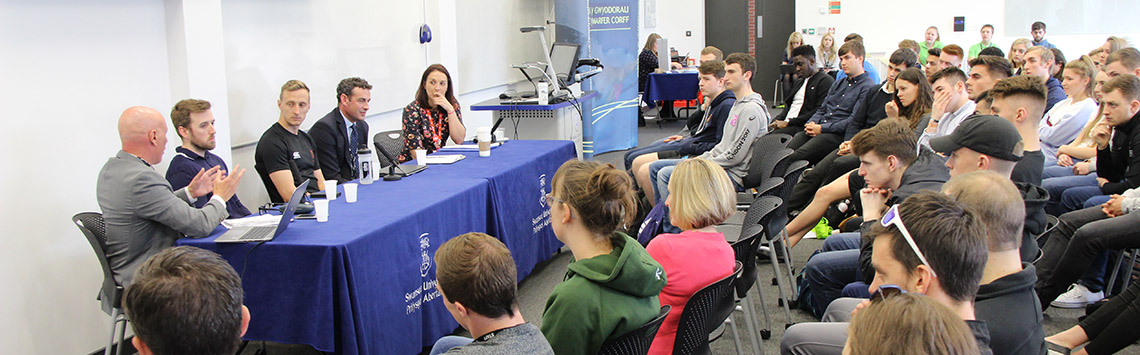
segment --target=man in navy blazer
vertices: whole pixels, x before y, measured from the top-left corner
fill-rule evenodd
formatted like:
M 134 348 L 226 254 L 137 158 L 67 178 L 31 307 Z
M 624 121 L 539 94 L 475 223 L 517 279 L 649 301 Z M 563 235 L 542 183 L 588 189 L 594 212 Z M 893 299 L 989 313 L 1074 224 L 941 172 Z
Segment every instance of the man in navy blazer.
M 316 122 L 308 132 L 315 144 L 315 149 L 325 178 L 344 182 L 359 178 L 357 149 L 368 146 L 368 126 L 364 119 L 369 107 L 371 85 L 363 79 L 356 77 L 342 79 L 337 87 L 338 106 Z

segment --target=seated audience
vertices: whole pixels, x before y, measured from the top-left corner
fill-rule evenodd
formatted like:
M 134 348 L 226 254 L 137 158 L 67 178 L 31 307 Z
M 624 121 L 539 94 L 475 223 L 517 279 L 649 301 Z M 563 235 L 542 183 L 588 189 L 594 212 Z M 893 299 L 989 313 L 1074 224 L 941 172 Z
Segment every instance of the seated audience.
M 867 61 L 862 61 L 863 70 L 868 76 L 873 84 L 880 82 L 880 77 L 876 67 Z M 855 32 L 845 36 L 844 43 L 857 40 L 861 43 L 863 42 L 863 37 Z M 838 82 L 849 75 L 843 70 L 839 70 L 836 75 L 836 79 Z
M 227 355 L 235 353 L 249 325 L 250 312 L 242 303 L 243 297 L 242 283 L 234 269 L 218 255 L 210 251 L 188 246 L 182 246 L 167 249 L 149 258 L 141 265 L 134 283 L 125 290 L 123 305 L 135 335 L 131 344 L 143 355 L 197 354 L 210 355 Z
M 843 354 L 860 355 L 893 354 L 904 348 L 907 354 L 920 355 L 979 354 L 978 344 L 971 330 L 954 311 L 930 297 L 917 293 L 907 293 L 894 288 L 887 288 L 877 292 L 878 297 L 852 317 Z
M 733 273 L 735 265 L 734 249 L 725 241 L 725 236 L 716 230 L 717 226 L 735 213 L 735 195 L 730 182 L 720 166 L 706 160 L 697 158 L 684 161 L 677 165 L 669 185 L 670 193 L 665 202 L 670 207 L 672 223 L 684 231 L 679 234 L 660 234 L 645 247 L 651 257 L 662 265 L 669 280 L 659 295 L 661 305 L 670 305 L 672 309 L 658 330 L 649 354 L 672 354 L 680 317 L 689 298 L 698 290 Z
M 1038 136 L 1038 125 L 1045 110 L 1046 98 L 1046 90 L 1042 81 L 1038 78 L 1025 75 L 1020 75 L 999 81 L 988 93 L 992 100 L 991 108 L 992 114 L 1003 118 L 1011 122 L 1017 129 L 1024 144 L 1024 154 L 1017 163 L 1010 177 L 1015 182 L 1021 182 L 1037 185 L 1041 184 L 1044 161 L 1044 157 L 1040 149 L 1040 140 Z
M 1106 60 L 1103 70 L 1108 75 L 1110 79 L 1122 74 L 1130 74 L 1140 76 L 1140 51 L 1132 47 L 1127 47 L 1112 53 Z
M 1064 55 L 1060 50 L 1056 48 L 1049 49 L 1053 53 L 1054 59 L 1054 63 L 1051 69 L 1051 76 L 1058 80 L 1063 80 L 1062 74 L 1068 61 L 1066 59 Z
M 546 303 L 541 324 L 542 332 L 558 354 L 596 354 L 606 340 L 628 333 L 656 317 L 660 309 L 658 296 L 666 284 L 666 273 L 636 240 L 619 231 L 628 227 L 636 210 L 634 195 L 628 176 L 611 165 L 594 162 L 572 160 L 563 164 L 553 176 L 551 193 L 547 194 L 545 201 L 550 210 L 551 226 L 557 238 L 568 246 L 574 256 L 563 282 L 556 286 Z
M 698 65 L 710 61 L 723 61 L 724 54 L 720 49 L 714 46 L 707 46 L 701 50 Z
M 793 31 L 789 36 L 787 44 L 784 50 L 783 57 L 781 63 L 783 65 L 792 65 L 793 53 L 794 49 L 803 45 L 803 38 L 799 31 Z M 781 92 L 786 96 L 790 96 L 794 79 L 794 75 L 792 73 L 786 74 L 781 73 Z
M 863 69 L 865 52 L 860 40 L 852 40 L 843 44 L 839 51 L 843 70 L 849 76 L 837 80 L 829 91 L 822 105 L 804 126 L 803 132 L 797 133 L 788 144 L 788 148 L 796 150 L 788 161 L 806 160 L 813 164 L 818 162 L 842 143 L 851 116 L 857 107 L 857 103 L 864 98 L 876 81 L 872 80 Z
M 1006 120 L 996 116 L 989 115 L 971 117 L 952 134 L 932 140 L 931 145 L 935 151 L 948 157 L 946 163 L 952 177 L 979 170 L 993 171 L 1008 180 L 1024 153 L 1024 143 L 1015 126 Z M 1021 260 L 1027 262 L 1033 261 L 1037 257 L 1038 249 L 1036 239 L 1044 230 L 1046 222 L 1044 207 L 1048 196 L 1044 189 L 1033 184 L 1022 182 L 1013 182 L 1024 203 L 1024 223 L 1019 223 L 1019 228 L 1023 225 L 1021 234 L 1020 251 Z
M 920 59 L 922 65 L 932 65 L 939 69 L 937 63 L 930 63 L 928 59 L 931 56 L 938 57 L 944 44 L 940 43 L 940 34 L 936 26 L 929 26 L 924 33 L 924 41 L 919 42 L 919 49 L 918 56 Z M 931 52 L 932 49 L 939 49 L 936 54 Z
M 818 61 L 818 65 L 821 70 L 827 73 L 833 73 L 839 70 L 839 63 L 836 46 L 833 33 L 829 32 L 822 36 L 819 49 L 816 57 Z
M 887 118 L 897 118 L 907 122 L 911 128 L 917 130 L 921 123 L 930 119 L 931 108 L 933 104 L 932 89 L 924 74 L 918 68 L 910 68 L 901 72 L 895 82 L 895 90 L 891 100 L 884 105 L 884 110 Z
M 118 130 L 122 149 L 107 161 L 99 173 L 96 188 L 96 196 L 105 223 L 107 260 L 114 276 L 125 287 L 132 283 L 137 269 L 150 256 L 172 246 L 176 240 L 185 236 L 206 237 L 228 216 L 226 204 L 234 195 L 244 171 L 238 167 L 228 173 L 220 171 L 219 165 L 209 169 L 199 169 L 187 186 L 176 191 L 152 166 L 161 162 L 166 147 L 167 127 L 161 114 L 152 108 L 138 106 L 125 109 L 118 121 Z M 202 208 L 194 207 L 193 202 L 209 193 L 213 194 Z M 104 310 L 110 310 L 110 297 L 102 296 Z
M 951 44 L 943 47 L 939 57 L 939 63 L 942 69 L 953 67 L 961 69 L 961 64 L 964 59 L 964 54 L 962 49 L 959 45 Z
M 1055 78 L 1051 75 L 1055 59 L 1050 49 L 1043 47 L 1032 47 L 1024 54 L 1025 62 L 1023 66 L 1024 74 L 1037 78 L 1045 84 L 1048 91 L 1045 112 L 1049 111 L 1055 104 L 1065 98 L 1064 90 L 1059 80 Z
M 1140 326 L 1137 322 L 1140 318 L 1140 298 L 1140 282 L 1134 282 L 1126 290 L 1112 299 L 1073 327 L 1045 339 L 1050 345 L 1051 352 L 1064 353 L 1070 353 L 1076 355 L 1099 354 L 1112 354 L 1117 353 L 1132 345 L 1140 338 L 1140 334 L 1135 331 Z M 1072 350 L 1082 345 L 1082 349 Z
M 977 318 L 987 323 L 991 337 L 990 348 L 997 354 L 1043 354 L 1046 350 L 1044 339 L 1043 318 L 1033 286 L 1037 279 L 1032 259 L 1024 259 L 1019 253 L 1020 245 L 1026 242 L 1036 244 L 1034 239 L 1023 240 L 1023 226 L 1026 216 L 1021 195 L 1009 178 L 991 170 L 971 172 L 955 176 L 945 184 L 942 191 L 964 206 L 972 209 L 986 226 L 986 241 L 988 256 L 974 303 Z M 1016 136 L 1016 132 L 1010 124 L 999 118 L 994 117 L 995 121 L 1005 124 L 1010 134 Z M 1013 162 L 1006 162 L 1008 168 L 1003 170 L 1008 174 Z
M 440 245 L 434 256 L 437 282 L 436 287 L 442 296 L 445 307 L 462 327 L 470 332 L 472 338 L 457 336 L 446 336 L 437 340 L 430 354 L 486 354 L 490 353 L 513 354 L 555 354 L 538 327 L 526 322 L 520 312 L 517 297 L 517 280 L 515 263 L 508 248 L 497 239 L 486 234 L 473 232 L 457 236 Z
M 719 164 L 725 170 L 737 191 L 743 191 L 742 183 L 744 175 L 748 173 L 748 165 L 752 157 L 750 150 L 753 141 L 766 133 L 770 118 L 761 96 L 753 91 L 750 82 L 755 66 L 755 60 L 749 55 L 742 53 L 732 53 L 725 59 L 726 67 L 725 84 L 728 89 L 733 91 L 737 99 L 729 114 L 730 119 L 726 122 L 720 142 L 710 150 L 697 157 Z M 667 186 L 674 167 L 682 159 L 667 159 L 656 161 L 642 167 L 639 178 L 649 182 L 652 191 L 645 190 L 647 197 L 651 192 L 659 203 L 664 201 L 668 194 Z M 672 233 L 681 232 L 670 224 L 666 213 L 663 223 L 666 231 Z
M 368 146 L 368 125 L 364 118 L 369 108 L 371 85 L 363 79 L 354 77 L 341 80 L 337 87 L 337 106 L 314 124 L 308 133 L 312 137 L 319 160 L 324 163 L 321 171 L 327 178 L 344 182 L 359 178 L 357 152 L 359 148 Z
M 994 46 L 995 47 L 989 47 L 982 49 L 979 53 L 979 55 L 991 55 L 1006 58 L 1006 54 L 998 47 Z
M 310 181 L 306 192 L 310 193 L 324 190 L 324 178 L 318 156 L 315 153 L 315 145 L 310 135 L 299 129 L 305 119 L 310 108 L 310 94 L 307 85 L 298 80 L 288 80 L 282 87 L 277 102 L 280 113 L 279 120 L 263 133 L 257 144 L 255 154 L 255 166 L 267 190 L 271 203 L 285 203 L 297 187 L 306 180 Z
M 987 259 L 985 225 L 976 213 L 938 192 L 924 190 L 881 212 L 886 222 L 881 222 L 877 210 L 875 216 L 866 218 L 862 227 L 873 250 L 870 259 L 874 272 L 870 290 L 881 290 L 883 285 L 892 285 L 906 292 L 925 294 L 948 308 L 969 326 L 982 354 L 994 354 L 990 349 L 990 335 L 986 321 L 976 320 L 974 301 Z M 871 301 L 844 298 L 832 304 L 823 323 L 798 323 L 787 329 L 780 345 L 782 354 L 840 354 L 846 338 L 851 311 Z M 861 191 L 864 197 L 883 194 L 878 189 L 868 188 Z
M 918 42 L 910 39 L 905 39 L 900 41 L 897 48 L 904 49 L 908 49 L 912 50 L 915 54 L 916 58 L 920 56 L 920 48 Z
M 442 64 L 433 64 L 424 71 L 414 100 L 403 109 L 402 124 L 404 145 L 399 160 L 405 162 L 414 159 L 413 150 L 424 149 L 430 154 L 446 145 L 449 139 L 456 144 L 462 144 L 466 135 L 466 129 L 463 123 L 460 106 L 454 94 L 453 81 L 447 69 Z
M 811 46 L 800 46 L 793 51 L 792 62 L 795 66 L 797 79 L 791 93 L 787 95 L 784 102 L 786 109 L 774 118 L 769 128 L 773 132 L 793 135 L 804 130 L 804 125 L 821 106 L 835 80 L 817 67 L 815 53 Z
M 930 139 L 947 135 L 954 131 L 958 125 L 975 111 L 976 104 L 969 99 L 966 87 L 967 76 L 958 67 L 947 67 L 930 76 L 930 82 L 933 89 L 934 99 L 930 114 L 930 119 L 917 143 L 927 147 Z
M 1097 104 L 1092 97 L 1094 86 L 1092 81 L 1095 74 L 1094 66 L 1088 57 L 1084 56 L 1079 60 L 1068 63 L 1064 75 L 1063 87 L 1068 97 L 1055 105 L 1044 116 L 1039 126 L 1039 136 L 1041 140 L 1041 149 L 1045 159 L 1045 166 L 1052 166 L 1056 164 L 1059 147 L 1074 140 L 1088 121 L 1097 112 Z
M 969 65 L 969 76 L 966 82 L 967 97 L 976 103 L 980 93 L 990 90 L 996 82 L 1011 76 L 1011 65 L 1008 60 L 1000 56 L 983 55 L 970 60 Z
M 967 61 L 971 61 L 981 55 L 981 50 L 992 47 L 996 49 L 996 44 L 992 42 L 992 39 L 994 31 L 994 27 L 990 24 L 986 24 L 981 27 L 980 32 L 981 42 L 975 44 L 970 46 L 967 57 Z
M 1046 33 L 1046 25 L 1040 21 L 1035 21 L 1031 26 L 1031 35 L 1033 39 L 1032 46 L 1042 46 L 1051 49 L 1056 47 L 1050 43 L 1044 38 Z
M 736 100 L 735 94 L 724 87 L 725 65 L 720 61 L 709 61 L 701 64 L 699 71 L 699 87 L 703 95 L 712 98 L 708 109 L 703 111 L 702 119 L 695 129 L 689 130 L 691 136 L 673 135 L 646 147 L 633 149 L 626 153 L 625 160 L 630 172 L 640 179 L 637 182 L 643 190 L 648 192 L 652 189 L 648 184 L 648 173 L 636 174 L 650 163 L 663 158 L 667 159 L 685 156 L 693 156 L 703 154 L 721 141 L 725 123 Z M 651 204 L 658 202 L 650 199 Z
M 921 119 L 929 110 L 931 101 L 930 88 L 925 77 L 917 67 L 917 57 L 906 49 L 898 49 L 891 55 L 885 82 L 870 89 L 852 116 L 851 121 L 846 130 L 843 143 L 820 161 L 811 169 L 805 172 L 801 179 L 794 187 L 788 202 L 789 211 L 798 211 L 804 207 L 821 185 L 849 172 L 859 166 L 859 158 L 851 154 L 850 141 L 858 132 L 874 126 L 882 119 L 888 117 L 887 106 L 894 105 L 896 112 L 898 107 L 903 107 L 906 116 L 916 115 Z M 904 92 L 898 92 L 896 78 L 902 72 L 914 69 L 914 73 L 907 76 Z
M 1012 63 L 1014 69 L 1012 74 L 1017 75 L 1022 74 L 1022 67 L 1024 64 L 1024 55 L 1030 46 L 1031 48 L 1031 42 L 1027 39 L 1023 38 L 1019 38 L 1011 44 L 1008 60 Z
M 178 102 L 173 108 L 171 114 L 171 120 L 182 141 L 182 145 L 174 149 L 177 153 L 171 160 L 165 176 L 173 189 L 177 190 L 188 186 L 195 176 L 201 171 L 207 170 L 217 166 L 220 171 L 230 171 L 223 159 L 209 151 L 216 147 L 214 117 L 210 110 L 211 106 L 210 102 L 204 100 L 190 99 L 185 99 Z M 226 203 L 226 208 L 229 218 L 240 218 L 252 214 L 241 202 L 235 194 Z M 203 208 L 212 198 L 213 193 L 207 193 L 193 202 L 193 206 L 197 208 Z
M 1090 54 L 1099 71 L 1107 61 L 1109 55 L 1118 50 L 1128 47 L 1128 43 L 1125 39 L 1115 36 L 1109 36 L 1103 45 L 1094 50 Z
M 1055 165 L 1044 167 L 1042 186 L 1050 190 L 1050 194 L 1060 195 L 1065 189 L 1075 186 L 1096 186 L 1095 166 L 1096 148 L 1090 137 L 1091 132 L 1103 119 L 1103 113 L 1104 107 L 1098 105 L 1098 109 L 1093 118 L 1088 121 L 1073 141 L 1058 148 L 1057 160 Z M 1108 75 L 1102 71 L 1097 73 L 1093 92 L 1094 100 L 1099 103 L 1101 99 L 1103 85 L 1108 79 Z
M 928 78 L 932 76 L 937 72 L 942 69 L 941 65 L 939 61 L 941 54 L 941 48 L 933 48 L 929 49 L 925 58 L 924 69 L 926 74 Z M 920 59 L 924 57 L 921 55 Z

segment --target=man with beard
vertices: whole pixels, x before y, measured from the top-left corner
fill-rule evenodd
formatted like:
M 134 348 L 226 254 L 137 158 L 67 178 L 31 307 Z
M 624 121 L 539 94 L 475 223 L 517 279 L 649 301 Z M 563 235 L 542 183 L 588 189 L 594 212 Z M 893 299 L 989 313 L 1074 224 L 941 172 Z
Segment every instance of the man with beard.
M 215 137 L 216 131 L 214 125 L 215 119 L 210 109 L 212 105 L 208 101 L 196 99 L 185 99 L 178 102 L 171 111 L 171 120 L 183 142 L 181 146 L 176 148 L 177 155 L 172 159 L 165 176 L 171 185 L 172 189 L 177 190 L 189 185 L 192 179 L 202 170 L 208 170 L 217 165 L 223 171 L 229 170 L 225 162 L 218 156 L 210 152 L 216 145 Z M 252 214 L 235 195 L 227 201 L 226 206 L 230 218 L 240 218 Z M 204 207 L 211 198 L 214 193 L 208 193 L 197 198 L 193 205 L 198 208 Z

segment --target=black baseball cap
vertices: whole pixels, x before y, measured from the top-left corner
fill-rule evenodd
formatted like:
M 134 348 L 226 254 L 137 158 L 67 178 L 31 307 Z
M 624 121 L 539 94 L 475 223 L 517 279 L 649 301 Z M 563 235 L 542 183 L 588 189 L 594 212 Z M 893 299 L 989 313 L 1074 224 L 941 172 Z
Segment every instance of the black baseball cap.
M 937 152 L 947 155 L 960 148 L 965 147 L 994 158 L 1009 161 L 1019 161 L 1024 154 L 1024 143 L 1019 133 L 1013 124 L 1001 117 L 992 115 L 977 115 L 966 118 L 951 134 L 929 140 L 930 147 Z

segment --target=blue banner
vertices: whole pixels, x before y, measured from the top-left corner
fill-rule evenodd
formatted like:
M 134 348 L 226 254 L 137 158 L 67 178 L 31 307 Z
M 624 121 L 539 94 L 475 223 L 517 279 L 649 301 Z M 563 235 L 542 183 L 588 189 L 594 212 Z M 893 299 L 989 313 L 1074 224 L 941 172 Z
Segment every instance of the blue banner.
M 637 71 L 639 48 L 637 33 L 638 17 L 638 2 L 634 0 L 556 0 L 557 41 L 573 42 L 583 44 L 582 57 L 598 58 L 605 67 L 602 72 L 583 83 L 583 90 L 597 90 L 599 98 L 591 102 L 590 109 L 583 111 L 589 113 L 583 124 L 583 147 L 585 156 L 632 148 L 637 145 L 637 116 L 638 104 Z

